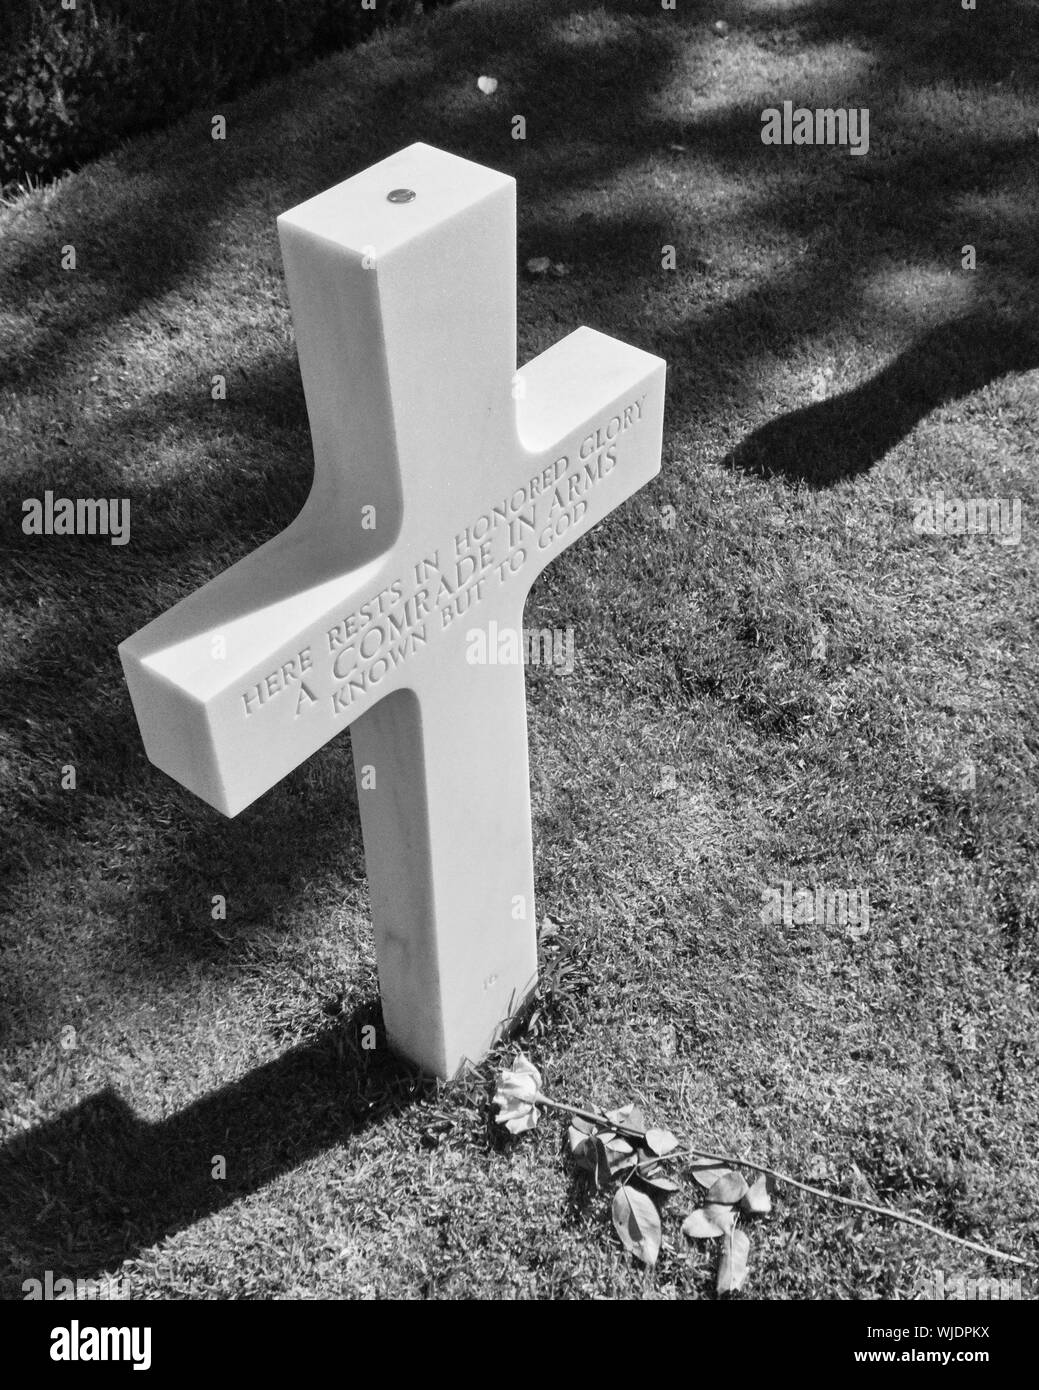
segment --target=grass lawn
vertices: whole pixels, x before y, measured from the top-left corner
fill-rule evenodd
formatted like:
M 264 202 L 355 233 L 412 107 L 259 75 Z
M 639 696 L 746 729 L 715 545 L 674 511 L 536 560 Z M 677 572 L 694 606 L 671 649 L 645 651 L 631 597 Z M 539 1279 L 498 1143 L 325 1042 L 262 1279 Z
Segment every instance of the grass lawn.
M 361 1026 L 380 1021 L 361 838 L 347 739 L 337 739 L 234 821 L 224 820 L 145 761 L 115 650 L 120 640 L 290 522 L 310 487 L 310 446 L 273 221 L 278 213 L 418 138 L 517 175 L 520 253 L 566 263 L 565 278 L 520 276 L 520 361 L 585 323 L 668 359 L 664 465 L 657 481 L 547 569 L 530 596 L 527 625 L 575 629 L 574 673 L 528 672 L 538 908 L 561 924 L 542 944 L 542 1006 L 524 1043 L 554 1097 L 609 1107 L 632 1100 L 693 1145 L 751 1156 L 833 1191 L 914 1212 L 947 1231 L 1037 1259 L 1038 549 L 1039 11 L 1024 0 L 964 11 L 950 0 L 681 0 L 675 12 L 632 0 L 465 0 L 226 105 L 227 140 L 213 142 L 206 110 L 0 210 L 0 349 L 4 867 L 0 1171 L 0 1292 L 16 1299 L 30 1276 L 120 1274 L 135 1297 L 713 1298 L 715 1251 L 678 1234 L 697 1192 L 680 1167 L 659 1265 L 648 1275 L 617 1246 L 604 1202 L 572 1170 L 557 1117 L 515 1142 L 492 1122 L 492 1072 L 513 1047 L 451 1087 L 420 1081 L 384 1049 L 362 1050 Z M 936 1237 L 787 1191 L 754 1230 L 747 1299 L 908 1298 L 925 1275 L 1021 1275 Z M 22 535 L 22 501 L 48 490 L 71 497 L 129 497 L 131 542 Z M 794 105 L 870 109 L 870 150 L 762 144 L 761 110 Z M 913 497 L 1019 500 L 1021 536 L 915 534 Z M 867 891 L 869 925 L 763 920 L 766 888 Z

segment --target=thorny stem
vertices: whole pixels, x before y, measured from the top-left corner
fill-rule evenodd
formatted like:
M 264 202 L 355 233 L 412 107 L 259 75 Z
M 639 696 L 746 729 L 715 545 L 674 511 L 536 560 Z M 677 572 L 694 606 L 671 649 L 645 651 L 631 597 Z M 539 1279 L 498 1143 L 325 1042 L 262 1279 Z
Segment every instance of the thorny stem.
M 825 1200 L 919 1227 L 941 1238 L 958 1244 L 995 1259 L 1003 1260 L 1030 1267 L 1035 1266 L 1033 1261 L 948 1233 L 918 1217 L 867 1202 L 838 1195 L 810 1185 L 762 1164 L 746 1159 L 700 1151 L 689 1148 L 677 1148 L 664 1155 L 657 1156 L 660 1161 L 688 1157 L 701 1159 L 735 1168 L 744 1167 L 764 1174 L 780 1182 Z M 644 1137 L 644 1131 L 613 1122 L 604 1115 L 551 1101 L 539 1092 L 533 1097 L 536 1103 L 558 1111 L 572 1114 L 604 1128 L 636 1137 Z

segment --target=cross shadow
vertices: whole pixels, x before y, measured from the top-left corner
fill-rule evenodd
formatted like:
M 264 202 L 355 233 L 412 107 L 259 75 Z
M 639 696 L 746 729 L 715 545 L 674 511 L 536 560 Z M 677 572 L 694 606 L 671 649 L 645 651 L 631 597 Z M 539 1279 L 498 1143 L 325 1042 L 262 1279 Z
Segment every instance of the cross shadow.
M 930 411 L 974 392 L 1007 373 L 1026 371 L 1039 366 L 1039 334 L 1029 325 L 976 313 L 950 320 L 918 337 L 883 369 L 860 386 L 832 398 L 797 409 L 755 430 L 730 451 L 722 463 L 765 478 L 776 476 L 824 488 L 867 470 L 903 439 Z
M 95 495 L 126 496 L 131 503 L 132 545 L 111 548 L 102 538 L 75 538 L 76 552 L 37 537 L 14 536 L 3 546 L 7 575 L 24 592 L 61 593 L 76 566 L 95 586 L 80 599 L 40 609 L 23 641 L 9 650 L 0 677 L 0 700 L 8 727 L 25 730 L 39 752 L 40 712 L 47 711 L 77 769 L 76 794 L 63 793 L 56 778 L 34 788 L 27 783 L 9 787 L 9 824 L 0 849 L 9 905 L 16 910 L 46 862 L 40 842 L 70 845 L 115 819 L 133 818 L 139 796 L 168 829 L 158 854 L 140 856 L 111 891 L 120 940 L 104 959 L 123 977 L 153 978 L 157 969 L 170 984 L 197 960 L 214 972 L 234 971 L 242 945 L 253 935 L 290 929 L 301 880 L 313 882 L 333 862 L 342 878 L 359 870 L 364 858 L 348 736 L 334 739 L 286 779 L 281 789 L 228 822 L 150 766 L 137 739 L 126 737 L 134 719 L 114 656 L 117 643 L 164 606 L 156 594 L 156 577 L 171 569 L 204 578 L 215 551 L 225 564 L 291 520 L 305 495 L 312 470 L 297 365 L 282 354 L 262 359 L 219 418 L 230 449 L 248 464 L 223 473 L 218 493 L 195 480 L 161 491 L 136 478 L 128 487 L 122 471 L 159 416 L 177 416 L 186 437 L 200 446 L 214 426 L 214 407 L 205 394 L 179 385 L 123 413 L 123 422 L 100 422 L 92 434 L 101 460 L 91 479 Z M 47 1018 L 46 985 L 32 983 L 39 964 L 20 954 L 0 976 L 0 1032 L 7 1033 L 18 1013 Z M 210 894 L 232 885 L 236 909 L 222 929 L 233 949 L 225 950 L 211 931 Z M 17 518 L 28 490 L 22 478 L 0 481 L 0 511 Z M 46 481 L 56 492 L 78 491 L 74 480 L 57 475 Z M 301 803 L 306 807 L 306 832 L 301 831 Z M 257 458 L 258 438 L 267 442 Z
M 143 1122 L 116 1090 L 106 1088 L 47 1122 L 17 1136 L 0 1149 L 0 1224 L 8 1254 L 0 1280 L 0 1297 L 23 1297 L 22 1280 L 42 1277 L 45 1269 L 70 1278 L 97 1278 L 150 1245 L 218 1211 L 334 1145 L 342 1144 L 383 1118 L 400 1113 L 435 1085 L 381 1046 L 367 1053 L 359 1045 L 362 1025 L 380 1020 L 375 1002 L 360 1007 L 317 1036 L 157 1123 Z M 226 1160 L 226 1178 L 213 1178 L 216 1155 Z

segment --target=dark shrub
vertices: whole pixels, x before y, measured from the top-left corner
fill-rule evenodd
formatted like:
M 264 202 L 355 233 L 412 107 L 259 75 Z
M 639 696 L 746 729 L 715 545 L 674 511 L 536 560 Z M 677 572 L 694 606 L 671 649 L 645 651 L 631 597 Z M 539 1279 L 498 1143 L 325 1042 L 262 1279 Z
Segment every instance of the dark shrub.
M 164 123 L 203 101 L 234 95 L 248 85 L 320 54 L 359 40 L 384 23 L 398 21 L 415 11 L 415 0 L 377 0 L 375 10 L 363 10 L 359 0 L 76 0 L 75 9 L 63 10 L 57 0 L 0 0 L 0 184 L 68 169 L 112 146 L 120 137 Z

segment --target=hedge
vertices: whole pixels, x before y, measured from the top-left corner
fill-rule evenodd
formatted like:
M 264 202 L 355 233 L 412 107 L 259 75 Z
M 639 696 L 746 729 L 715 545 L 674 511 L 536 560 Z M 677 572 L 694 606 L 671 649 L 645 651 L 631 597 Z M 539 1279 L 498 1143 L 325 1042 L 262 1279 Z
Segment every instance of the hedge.
M 364 8 L 361 0 L 0 0 L 0 186 L 61 172 L 103 152 L 123 136 L 160 125 L 207 100 L 233 96 L 248 85 L 335 48 L 358 41 L 380 24 L 398 21 L 416 10 L 416 0 L 374 0 L 374 8 Z

